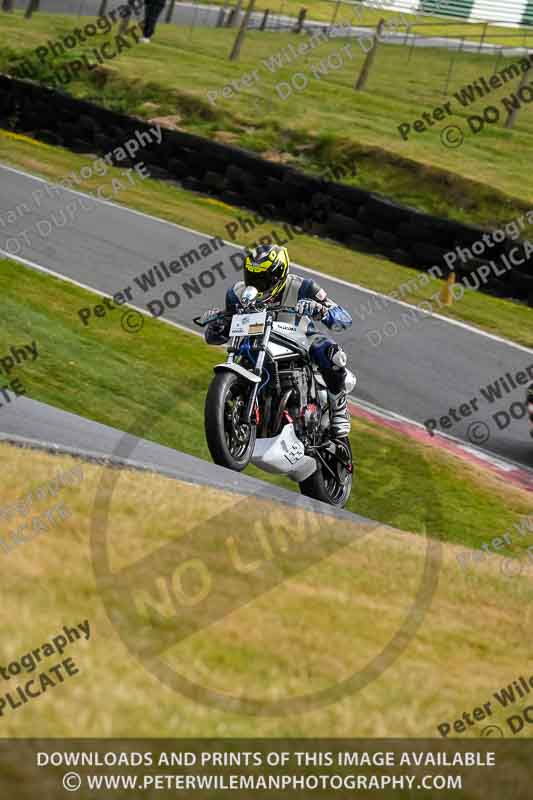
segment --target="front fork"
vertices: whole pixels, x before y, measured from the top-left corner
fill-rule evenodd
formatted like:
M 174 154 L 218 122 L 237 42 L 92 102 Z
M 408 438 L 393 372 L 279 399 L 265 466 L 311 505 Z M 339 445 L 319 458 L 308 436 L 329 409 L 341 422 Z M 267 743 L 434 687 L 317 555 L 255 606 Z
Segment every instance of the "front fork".
M 266 355 L 266 351 L 270 338 L 272 327 L 272 318 L 267 316 L 266 324 L 266 328 L 261 347 L 260 347 L 254 371 L 256 375 L 261 376 L 263 371 L 263 366 Z M 260 383 L 254 383 L 252 389 L 251 393 L 246 406 L 244 414 L 244 421 L 246 424 L 250 424 L 257 398 Z

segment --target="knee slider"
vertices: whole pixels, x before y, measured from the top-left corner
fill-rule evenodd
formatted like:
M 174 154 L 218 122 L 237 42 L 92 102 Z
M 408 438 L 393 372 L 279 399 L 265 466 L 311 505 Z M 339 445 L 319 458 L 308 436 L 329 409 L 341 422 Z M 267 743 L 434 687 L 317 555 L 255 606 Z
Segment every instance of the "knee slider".
M 333 344 L 330 348 L 328 355 L 332 364 L 337 368 L 345 368 L 347 363 L 347 356 L 343 349 L 337 344 Z

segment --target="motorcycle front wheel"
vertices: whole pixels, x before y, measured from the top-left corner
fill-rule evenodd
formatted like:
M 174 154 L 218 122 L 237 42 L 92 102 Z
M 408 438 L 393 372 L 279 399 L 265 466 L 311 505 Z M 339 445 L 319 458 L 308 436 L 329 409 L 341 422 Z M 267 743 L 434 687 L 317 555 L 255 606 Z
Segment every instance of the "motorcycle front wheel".
M 316 471 L 309 478 L 299 483 L 301 494 L 339 508 L 344 507 L 348 501 L 351 493 L 353 478 L 353 466 L 350 442 L 347 438 L 342 445 L 336 444 L 337 451 L 341 457 L 342 462 L 327 450 L 321 451 L 325 464 L 319 459 Z
M 205 405 L 205 429 L 208 448 L 215 463 L 235 471 L 242 471 L 248 465 L 254 449 L 256 437 L 256 425 L 243 423 L 241 418 L 249 397 L 252 387 L 234 372 L 217 372 L 208 390 Z

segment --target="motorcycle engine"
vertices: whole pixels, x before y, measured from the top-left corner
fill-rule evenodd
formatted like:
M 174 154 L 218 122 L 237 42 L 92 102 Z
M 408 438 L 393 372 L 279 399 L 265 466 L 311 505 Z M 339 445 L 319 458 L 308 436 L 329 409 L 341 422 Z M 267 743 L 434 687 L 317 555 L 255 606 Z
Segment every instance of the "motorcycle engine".
M 304 407 L 301 413 L 301 417 L 306 433 L 313 438 L 320 428 L 321 414 L 321 410 L 317 404 L 311 402 Z
M 288 403 L 287 410 L 293 421 L 297 436 L 304 442 L 313 443 L 316 435 L 320 428 L 322 413 L 320 406 L 309 397 L 309 380 L 305 370 L 297 367 L 292 369 L 280 370 L 279 374 L 282 391 L 282 396 L 288 389 L 292 390 Z

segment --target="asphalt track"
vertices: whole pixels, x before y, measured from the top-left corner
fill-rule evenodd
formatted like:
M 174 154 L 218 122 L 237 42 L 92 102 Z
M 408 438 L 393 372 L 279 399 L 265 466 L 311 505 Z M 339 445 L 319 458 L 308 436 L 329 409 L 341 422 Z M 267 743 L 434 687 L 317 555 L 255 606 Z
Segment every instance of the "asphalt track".
M 362 516 L 338 509 L 252 477 L 244 475 L 104 425 L 24 397 L 19 398 L 0 409 L 0 441 L 47 450 L 56 453 L 66 453 L 103 463 L 110 463 L 157 472 L 168 477 L 194 484 L 206 485 L 243 496 L 251 496 L 269 500 L 274 499 L 285 504 L 360 524 L 377 524 Z
M 478 398 L 478 410 L 445 432 L 468 442 L 468 428 L 475 422 L 485 423 L 490 437 L 480 450 L 501 456 L 527 467 L 533 467 L 533 443 L 528 434 L 527 419 L 513 420 L 505 430 L 499 430 L 492 415 L 509 409 L 511 403 L 524 403 L 525 388 L 518 387 L 491 405 L 480 396 L 480 388 L 533 365 L 533 351 L 437 316 L 418 315 L 418 323 L 406 326 L 405 316 L 410 307 L 392 300 L 373 311 L 365 322 L 354 311 L 380 297 L 366 289 L 294 266 L 295 272 L 317 279 L 329 295 L 351 310 L 355 319 L 351 331 L 338 337 L 349 356 L 350 365 L 359 378 L 354 396 L 419 422 L 448 414 L 448 410 Z M 61 209 L 78 196 L 64 189 L 53 200 L 44 194 L 40 205 L 5 225 L 7 212 L 24 202 L 31 203 L 31 192 L 44 187 L 44 181 L 5 167 L 0 167 L 0 228 L 0 251 L 7 255 L 6 244 L 13 253 L 13 238 L 26 230 L 29 243 L 22 242 L 17 258 L 30 266 L 43 268 L 110 296 L 130 286 L 132 304 L 146 311 L 148 302 L 161 299 L 169 289 L 179 294 L 179 306 L 165 309 L 164 318 L 191 330 L 193 317 L 212 305 L 222 305 L 225 291 L 241 274 L 231 260 L 240 249 L 228 244 L 144 293 L 134 279 L 162 261 L 169 262 L 209 241 L 210 237 L 111 203 L 87 199 L 91 210 L 80 210 L 68 225 L 53 228 L 46 238 L 39 235 L 36 224 Z M 383 338 L 382 345 L 374 347 L 364 334 L 392 322 L 398 326 L 398 335 Z M 72 324 L 82 326 L 77 307 L 72 309 Z M 121 308 L 107 312 L 115 315 L 120 325 Z M 89 325 L 99 325 L 99 317 L 91 316 Z M 275 228 L 282 233 L 282 224 Z

